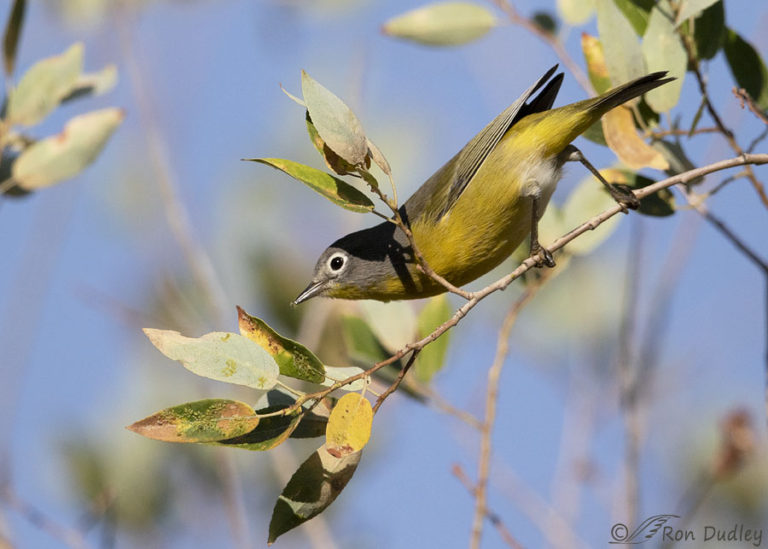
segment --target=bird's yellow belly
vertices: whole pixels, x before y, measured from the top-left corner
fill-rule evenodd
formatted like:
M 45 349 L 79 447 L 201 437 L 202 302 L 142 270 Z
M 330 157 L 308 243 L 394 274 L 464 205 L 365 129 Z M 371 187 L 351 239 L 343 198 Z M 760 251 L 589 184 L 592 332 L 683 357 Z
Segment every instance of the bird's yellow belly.
M 413 223 L 414 237 L 428 264 L 438 273 L 455 285 L 463 285 L 485 274 L 505 260 L 527 237 L 531 230 L 533 198 L 538 198 L 538 218 L 542 214 L 560 176 L 560 166 L 554 157 L 546 158 L 530 152 L 523 159 L 518 155 L 491 155 L 480 169 L 472 183 L 450 211 L 436 223 Z M 433 286 L 432 281 L 422 281 L 427 288 Z

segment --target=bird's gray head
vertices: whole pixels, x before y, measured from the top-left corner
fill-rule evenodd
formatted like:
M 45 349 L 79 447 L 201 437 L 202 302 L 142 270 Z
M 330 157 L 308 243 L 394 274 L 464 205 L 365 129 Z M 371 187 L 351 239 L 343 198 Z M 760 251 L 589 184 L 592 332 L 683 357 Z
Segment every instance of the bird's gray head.
M 316 263 L 311 283 L 307 287 L 294 301 L 294 306 L 315 296 L 322 296 L 349 299 L 390 299 L 395 287 L 411 286 L 413 281 L 405 263 L 412 262 L 410 248 L 402 244 L 407 240 L 400 230 L 395 233 L 395 226 L 391 223 L 386 222 L 374 227 L 348 234 L 335 242 L 324 251 Z

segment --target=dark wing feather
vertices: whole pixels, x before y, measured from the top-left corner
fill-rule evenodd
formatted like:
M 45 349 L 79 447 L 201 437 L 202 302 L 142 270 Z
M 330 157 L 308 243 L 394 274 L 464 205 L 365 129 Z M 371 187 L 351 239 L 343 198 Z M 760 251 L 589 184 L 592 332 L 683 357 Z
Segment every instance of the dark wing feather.
M 451 185 L 446 202 L 437 219 L 445 215 L 454 205 L 476 173 L 485 159 L 496 146 L 509 128 L 523 116 L 551 108 L 563 78 L 562 74 L 556 76 L 530 104 L 526 105 L 526 101 L 548 80 L 557 69 L 557 64 L 550 69 L 532 86 L 482 130 L 465 146 L 451 162 L 454 172 Z

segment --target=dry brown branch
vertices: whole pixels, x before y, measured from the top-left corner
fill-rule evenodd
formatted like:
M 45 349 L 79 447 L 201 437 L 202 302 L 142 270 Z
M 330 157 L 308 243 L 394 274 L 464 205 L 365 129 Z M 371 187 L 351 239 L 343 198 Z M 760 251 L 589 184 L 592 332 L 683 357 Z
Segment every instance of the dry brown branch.
M 474 492 L 476 500 L 475 509 L 470 545 L 471 549 L 479 549 L 484 519 L 487 514 L 487 489 L 490 467 L 492 429 L 495 422 L 499 379 L 509 348 L 509 340 L 512 328 L 521 310 L 534 296 L 546 280 L 545 276 L 529 285 L 523 293 L 511 306 L 504 319 L 498 335 L 496 352 L 494 360 L 488 372 L 488 379 L 485 417 L 481 430 L 481 442 L 480 455 L 478 463 L 478 479 Z
M 523 549 L 523 547 L 509 531 L 502 521 L 498 514 L 487 508 L 485 508 L 485 515 L 496 529 L 499 533 L 503 541 L 509 546 L 516 549 Z M 467 490 L 470 494 L 475 495 L 478 488 L 474 485 L 469 477 L 460 465 L 456 464 L 452 468 L 452 472 Z

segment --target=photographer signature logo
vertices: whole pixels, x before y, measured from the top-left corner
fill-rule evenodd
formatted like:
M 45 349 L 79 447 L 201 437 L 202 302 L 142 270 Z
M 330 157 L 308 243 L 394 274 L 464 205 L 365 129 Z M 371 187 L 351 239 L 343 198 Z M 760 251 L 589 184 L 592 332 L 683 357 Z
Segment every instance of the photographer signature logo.
M 680 518 L 678 515 L 666 514 L 650 516 L 631 532 L 625 524 L 621 523 L 617 523 L 613 525 L 610 532 L 611 538 L 610 544 L 638 544 L 646 542 L 653 538 L 666 522 L 673 518 Z

